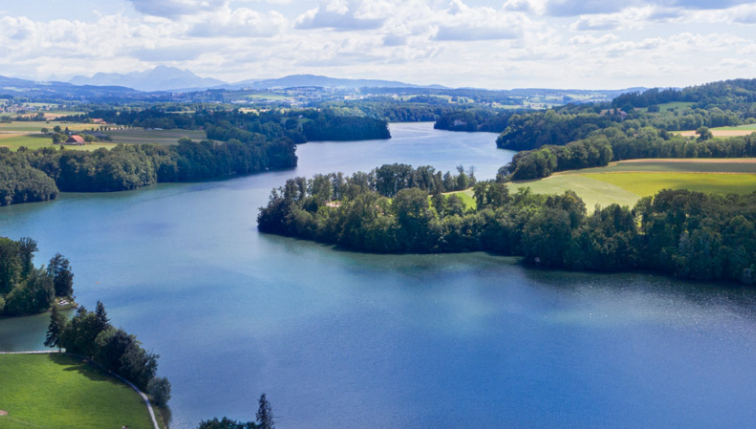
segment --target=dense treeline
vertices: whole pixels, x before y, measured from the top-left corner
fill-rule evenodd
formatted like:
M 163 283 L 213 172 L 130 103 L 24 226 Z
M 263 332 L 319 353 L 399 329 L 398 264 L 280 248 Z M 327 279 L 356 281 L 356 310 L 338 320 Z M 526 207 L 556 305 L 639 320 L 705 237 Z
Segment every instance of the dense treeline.
M 345 141 L 379 139 L 388 139 L 391 137 L 388 127 L 388 123 L 384 120 L 365 117 L 352 117 L 323 114 L 302 124 L 302 129 L 308 141 Z
M 544 146 L 539 149 L 517 153 L 509 164 L 499 171 L 499 175 L 506 175 L 512 180 L 528 180 L 547 177 L 554 172 L 602 166 L 606 166 L 613 158 L 612 146 L 604 135 L 594 137 L 570 143 L 564 146 Z
M 6 238 L 0 238 L 0 315 L 11 316 L 17 316 L 41 313 L 47 311 L 52 306 L 56 297 L 71 299 L 73 292 L 73 274 L 71 270 L 69 261 L 60 254 L 56 254 L 49 262 L 48 266 L 35 267 L 33 263 L 34 255 L 37 250 L 37 242 L 30 238 L 22 238 L 17 241 Z
M 55 181 L 39 170 L 34 168 L 25 156 L 18 156 L 6 148 L 0 148 L 0 206 L 29 202 L 45 201 L 57 198 L 58 190 Z
M 434 97 L 416 96 L 407 101 L 398 100 L 391 97 L 371 97 L 367 99 L 334 103 L 328 103 L 324 105 L 327 110 L 343 116 L 366 117 L 384 120 L 391 122 L 423 122 L 434 121 L 442 115 L 459 109 L 459 105 L 451 104 L 447 100 Z M 432 102 L 418 102 L 423 100 Z
M 553 172 L 593 167 L 605 166 L 611 161 L 647 158 L 731 158 L 756 157 L 756 134 L 724 139 L 692 140 L 650 127 L 634 130 L 629 134 L 624 133 L 619 128 L 611 127 L 606 129 L 595 131 L 586 139 L 570 143 L 564 146 L 544 146 L 539 149 L 517 153 L 509 164 L 501 169 L 499 173 L 500 178 L 506 176 L 513 180 L 530 180 L 549 176 Z
M 69 321 L 54 307 L 47 333 L 45 345 L 49 347 L 65 348 L 66 352 L 89 357 L 105 369 L 113 372 L 130 381 L 140 389 L 149 393 L 157 406 L 165 406 L 170 398 L 170 384 L 167 379 L 156 376 L 157 372 L 159 355 L 146 351 L 136 337 L 112 326 L 102 303 L 98 301 L 95 312 L 90 312 L 83 306 L 79 307 L 74 317 Z
M 197 429 L 275 429 L 274 417 L 270 403 L 267 399 L 265 394 L 262 394 L 259 400 L 259 406 L 256 415 L 256 421 L 252 421 L 246 422 L 233 420 L 226 417 L 221 419 L 215 418 L 211 420 L 202 421 L 199 425 Z
M 466 209 L 456 196 L 433 195 L 418 187 L 401 189 L 390 199 L 367 187 L 353 186 L 337 200 L 335 192 L 325 190 L 329 176 L 319 176 L 311 181 L 289 180 L 284 188 L 273 191 L 268 206 L 261 209 L 257 220 L 261 231 L 331 243 L 355 250 L 384 253 L 426 253 L 484 251 L 523 257 L 525 262 L 556 268 L 598 271 L 626 271 L 638 269 L 652 269 L 689 279 L 738 281 L 753 285 L 756 265 L 756 194 L 719 196 L 683 191 L 662 191 L 655 196 L 643 199 L 632 209 L 616 205 L 598 208 L 589 216 L 582 200 L 571 191 L 556 196 L 535 195 L 524 189 L 511 196 L 505 183 L 481 182 L 473 186 L 477 209 Z
M 698 86 L 687 87 L 681 90 L 675 89 L 653 89 L 640 93 L 636 92 L 621 95 L 614 99 L 612 103 L 614 107 L 623 108 L 641 108 L 665 103 L 681 101 L 686 102 L 692 102 L 703 108 L 719 107 L 731 109 L 740 112 L 743 118 L 756 118 L 756 109 L 753 104 L 756 100 L 756 79 L 737 79 L 710 83 Z
M 694 130 L 704 126 L 709 127 L 736 126 L 745 123 L 740 115 L 730 110 L 723 110 L 717 107 L 709 109 L 694 109 L 687 107 L 661 113 L 650 113 L 632 110 L 629 114 L 619 109 L 602 109 L 598 106 L 565 106 L 556 110 L 515 114 L 510 117 L 506 128 L 498 137 L 496 143 L 499 148 L 519 151 L 536 149 L 546 145 L 562 146 L 574 141 L 586 138 L 597 131 L 612 128 L 630 134 L 643 128 L 650 127 L 667 131 Z
M 434 125 L 434 129 L 454 131 L 463 131 L 472 132 L 476 131 L 493 132 L 503 132 L 508 126 L 509 119 L 514 112 L 510 111 L 498 112 L 491 110 L 475 109 L 449 112 L 442 115 L 437 119 Z

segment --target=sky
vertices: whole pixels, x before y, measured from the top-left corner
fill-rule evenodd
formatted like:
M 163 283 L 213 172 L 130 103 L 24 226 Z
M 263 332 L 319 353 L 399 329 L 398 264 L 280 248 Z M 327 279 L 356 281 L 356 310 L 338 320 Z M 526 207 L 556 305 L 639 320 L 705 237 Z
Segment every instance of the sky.
M 76 75 L 90 76 L 98 72 L 117 73 L 140 71 L 163 65 L 188 69 L 201 76 L 232 82 L 306 73 L 345 78 L 369 78 L 398 80 L 411 83 L 503 89 L 533 87 L 595 89 L 614 89 L 634 87 L 680 87 L 726 79 L 756 77 L 756 2 L 733 0 L 627 0 L 623 1 L 603 0 L 242 0 L 0 0 L 0 75 L 39 80 L 67 80 Z

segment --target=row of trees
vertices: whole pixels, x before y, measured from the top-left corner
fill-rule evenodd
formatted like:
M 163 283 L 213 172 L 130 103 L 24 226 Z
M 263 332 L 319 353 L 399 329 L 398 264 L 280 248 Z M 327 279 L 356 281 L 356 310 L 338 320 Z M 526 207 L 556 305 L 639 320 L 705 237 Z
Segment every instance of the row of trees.
M 511 196 L 505 183 L 481 182 L 473 187 L 477 209 L 465 208 L 459 199 L 438 194 L 432 197 L 428 192 L 416 187 L 399 190 L 391 200 L 368 188 L 355 188 L 336 203 L 324 204 L 310 203 L 317 196 L 310 191 L 295 198 L 286 195 L 285 190 L 274 190 L 269 203 L 257 216 L 260 231 L 336 244 L 354 250 L 384 253 L 414 252 L 419 253 L 460 252 L 484 250 L 506 255 L 522 256 L 526 262 L 556 268 L 598 271 L 627 271 L 639 269 L 652 269 L 690 279 L 737 281 L 753 285 L 756 265 L 756 194 L 719 196 L 683 191 L 662 191 L 655 196 L 643 199 L 632 209 L 616 205 L 600 208 L 588 215 L 583 201 L 571 191 L 552 196 L 535 195 L 524 189 Z M 297 186 L 293 179 L 283 189 Z
M 35 267 L 33 261 L 35 253 L 38 249 L 36 240 L 26 237 L 16 241 L 6 238 L 0 238 L 0 315 L 9 316 L 17 316 L 41 313 L 49 310 L 53 306 L 56 297 L 67 298 L 71 299 L 73 292 L 73 274 L 68 259 L 57 253 L 49 262 L 48 266 Z
M 156 377 L 159 355 L 145 351 L 136 337 L 112 326 L 102 303 L 98 301 L 94 312 L 88 312 L 84 306 L 79 307 L 74 317 L 70 321 L 54 307 L 46 337 L 45 346 L 50 347 L 65 348 L 66 352 L 85 356 L 95 361 L 102 367 L 125 378 L 142 390 L 150 394 L 155 404 L 162 407 L 166 405 L 170 397 L 171 386 L 167 378 Z
M 605 136 L 601 135 L 570 143 L 564 146 L 544 146 L 535 150 L 519 152 L 513 158 L 511 162 L 499 171 L 499 177 L 504 176 L 512 180 L 530 180 L 549 176 L 554 172 L 602 166 L 606 166 L 613 158 L 612 146 Z

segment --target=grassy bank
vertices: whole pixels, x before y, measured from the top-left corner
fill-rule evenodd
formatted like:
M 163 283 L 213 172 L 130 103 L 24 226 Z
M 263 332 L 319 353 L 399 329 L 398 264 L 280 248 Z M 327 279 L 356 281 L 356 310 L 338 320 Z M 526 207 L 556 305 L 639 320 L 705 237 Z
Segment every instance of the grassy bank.
M 152 425 L 144 402 L 131 388 L 102 371 L 69 356 L 57 354 L 44 355 L 0 355 L 0 410 L 7 411 L 8 415 L 0 416 L 0 428 L 7 429 L 49 428 L 62 429 L 84 429 L 119 428 L 126 426 L 132 429 L 151 429 Z

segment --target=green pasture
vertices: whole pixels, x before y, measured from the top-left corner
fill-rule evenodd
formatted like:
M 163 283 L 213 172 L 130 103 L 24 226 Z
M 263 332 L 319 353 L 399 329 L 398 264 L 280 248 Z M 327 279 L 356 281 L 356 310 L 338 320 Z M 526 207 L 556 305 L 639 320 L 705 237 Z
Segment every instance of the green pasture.
M 100 370 L 68 355 L 55 354 L 43 355 L 0 355 L 0 409 L 9 413 L 0 417 L 0 429 L 99 429 L 108 428 L 119 429 L 126 426 L 132 429 L 152 429 L 152 424 L 144 402 L 131 388 Z
M 39 134 L 0 134 L 0 147 L 8 147 L 12 150 L 16 150 L 22 146 L 31 149 L 37 149 L 47 147 L 51 147 L 57 149 L 61 146 L 57 144 L 53 144 L 51 136 Z M 65 145 L 65 150 L 93 151 L 100 148 L 104 148 L 109 149 L 117 145 L 113 143 L 103 142 L 95 142 L 90 144 L 78 146 L 79 145 Z

